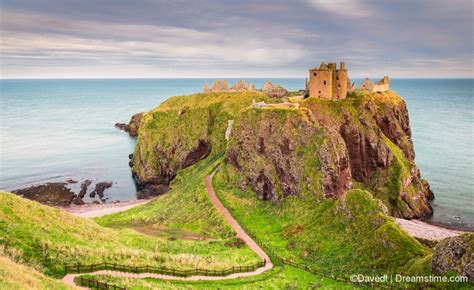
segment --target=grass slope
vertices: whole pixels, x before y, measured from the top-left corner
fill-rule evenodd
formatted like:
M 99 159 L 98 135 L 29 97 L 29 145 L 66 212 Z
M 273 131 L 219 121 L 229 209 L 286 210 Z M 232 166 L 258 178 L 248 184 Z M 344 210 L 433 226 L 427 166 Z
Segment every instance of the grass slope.
M 3 192 L 0 196 L 0 245 L 8 255 L 13 256 L 16 260 L 20 260 L 37 265 L 45 274 L 57 276 L 61 275 L 64 263 L 81 263 L 85 264 L 101 262 L 105 260 L 126 264 L 139 264 L 160 265 L 184 269 L 191 269 L 196 267 L 220 269 L 235 265 L 245 265 L 257 262 L 258 258 L 248 247 L 238 247 L 221 240 L 192 241 L 148 236 L 130 229 L 112 229 L 101 226 L 91 220 L 76 217 L 68 213 L 24 199 L 12 194 Z
M 326 272 L 347 273 L 378 273 L 382 271 L 399 273 L 404 271 L 418 259 L 429 255 L 430 251 L 405 233 L 387 216 L 382 212 L 380 202 L 372 197 L 370 193 L 362 190 L 351 190 L 337 201 L 329 200 L 318 202 L 313 197 L 288 197 L 279 203 L 264 202 L 256 198 L 254 193 L 241 191 L 232 185 L 233 169 L 226 165 L 215 177 L 214 183 L 217 193 L 225 204 L 242 223 L 276 251 L 279 255 L 301 262 L 308 263 L 312 266 Z
M 67 286 L 60 281 L 50 278 L 39 272 L 34 268 L 16 263 L 2 254 L 0 254 L 0 289 L 32 289 L 30 290 L 39 289 L 74 289 L 68 286 Z
M 179 172 L 177 176 L 171 184 L 172 190 L 165 194 L 154 199 L 150 202 L 144 205 L 138 206 L 129 210 L 109 215 L 95 219 L 98 223 L 104 226 L 125 228 L 139 225 L 142 226 L 160 228 L 169 228 L 189 230 L 207 237 L 218 239 L 232 239 L 235 235 L 234 231 L 225 221 L 221 215 L 212 204 L 208 197 L 204 184 L 204 179 L 224 157 L 222 153 L 205 159 L 193 166 Z

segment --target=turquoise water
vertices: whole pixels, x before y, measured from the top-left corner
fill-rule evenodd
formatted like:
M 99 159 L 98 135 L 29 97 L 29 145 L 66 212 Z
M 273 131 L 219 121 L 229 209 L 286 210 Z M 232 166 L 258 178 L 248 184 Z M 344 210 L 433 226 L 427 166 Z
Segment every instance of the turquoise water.
M 72 178 L 77 180 L 90 179 L 97 181 L 113 181 L 114 185 L 104 193 L 110 200 L 124 200 L 135 198 L 135 188 L 128 165 L 128 156 L 133 150 L 135 141 L 114 127 L 115 122 L 127 122 L 133 113 L 152 109 L 169 96 L 193 93 L 201 90 L 206 79 L 97 79 L 93 80 L 0 80 L 1 104 L 0 127 L 1 131 L 0 170 L 0 188 L 10 190 L 29 185 Z M 430 181 L 436 196 L 433 205 L 435 209 L 434 221 L 449 224 L 474 225 L 474 156 L 473 79 L 394 79 L 391 87 L 406 99 L 408 105 L 417 161 L 423 177 Z M 289 89 L 301 89 L 304 85 L 304 79 L 270 79 L 275 83 L 281 84 Z M 259 86 L 263 85 L 264 79 L 252 79 Z

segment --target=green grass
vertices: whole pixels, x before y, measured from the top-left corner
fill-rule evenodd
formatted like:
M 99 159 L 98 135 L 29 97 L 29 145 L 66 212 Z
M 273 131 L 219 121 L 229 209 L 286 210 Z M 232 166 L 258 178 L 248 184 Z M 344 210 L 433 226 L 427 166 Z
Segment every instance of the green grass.
M 152 265 L 183 269 L 201 268 L 222 269 L 237 265 L 248 265 L 259 261 L 258 257 L 249 249 L 223 239 L 215 239 L 200 241 L 194 241 L 163 238 L 145 235 L 130 229 L 114 229 L 101 226 L 91 220 L 76 217 L 68 213 L 24 199 L 12 194 L 3 192 L 0 196 L 0 245 L 8 255 L 20 261 L 35 265 L 48 275 L 61 276 L 63 269 L 62 264 L 80 263 L 85 264 L 107 261 L 121 263 L 129 265 Z
M 107 282 L 130 289 L 223 289 L 316 289 L 320 288 L 329 289 L 354 289 L 358 287 L 351 285 L 320 277 L 290 266 L 276 266 L 271 270 L 260 275 L 250 277 L 217 281 L 183 281 L 173 280 L 143 279 L 121 278 L 106 276 L 88 276 L 86 277 L 97 279 L 102 282 Z
M 0 289 L 30 289 L 34 290 L 39 289 L 74 289 L 71 287 L 67 286 L 60 281 L 46 276 L 38 271 L 38 270 L 32 267 L 16 263 L 6 256 L 0 253 Z
M 175 179 L 171 184 L 172 190 L 161 196 L 157 197 L 147 204 L 136 207 L 126 211 L 108 215 L 104 217 L 95 219 L 97 223 L 107 227 L 124 228 L 138 226 L 161 227 L 188 230 L 215 239 L 232 239 L 235 234 L 231 227 L 226 223 L 222 216 L 212 204 L 209 199 L 204 184 L 204 180 L 205 176 L 211 173 L 214 168 L 224 158 L 222 153 L 206 159 L 189 168 L 180 171 Z
M 222 92 L 220 93 L 210 93 L 171 97 L 156 108 L 144 114 L 141 124 L 134 155 L 134 171 L 144 180 L 162 175 L 164 170 L 179 171 L 181 163 L 189 152 L 195 147 L 199 140 L 204 140 L 210 143 L 212 147 L 211 156 L 225 151 L 226 143 L 224 136 L 228 120 L 234 119 L 240 110 L 251 105 L 253 100 L 258 101 L 274 102 L 261 92 Z M 169 162 L 165 162 L 164 156 L 170 158 Z
M 234 173 L 232 168 L 225 166 L 215 177 L 214 185 L 219 196 L 226 206 L 240 222 L 281 256 L 291 259 L 298 262 L 303 262 L 323 272 L 346 273 L 370 273 L 374 274 L 387 273 L 401 273 L 416 261 L 430 254 L 430 250 L 405 233 L 387 216 L 383 212 L 381 203 L 368 192 L 361 190 L 351 190 L 336 201 L 330 200 L 318 201 L 314 198 L 308 196 L 302 197 L 288 197 L 278 203 L 265 202 L 256 198 L 253 192 L 245 192 L 237 189 L 232 183 Z

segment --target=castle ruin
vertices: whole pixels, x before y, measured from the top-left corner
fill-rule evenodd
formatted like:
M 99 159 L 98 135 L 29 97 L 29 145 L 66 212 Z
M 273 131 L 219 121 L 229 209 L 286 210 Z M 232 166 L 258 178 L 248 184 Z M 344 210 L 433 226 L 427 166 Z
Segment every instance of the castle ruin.
M 322 99 L 335 100 L 347 98 L 348 89 L 352 88 L 344 62 L 340 62 L 340 68 L 338 69 L 335 62 L 326 64 L 324 62 L 317 68 L 313 68 L 309 70 L 310 75 L 306 85 L 310 97 L 316 97 Z
M 339 68 L 337 68 L 336 63 L 331 63 L 325 64 L 323 61 L 318 68 L 313 68 L 309 70 L 310 75 L 308 80 L 306 82 L 306 88 L 308 96 L 322 99 L 333 100 L 345 99 L 348 93 L 350 93 L 356 90 L 355 84 L 351 85 L 347 70 L 344 62 L 341 62 Z M 370 79 L 366 78 L 359 87 L 359 90 L 374 92 L 384 92 L 390 90 L 390 83 L 388 75 L 383 77 L 383 78 L 375 83 L 372 83 Z
M 390 83 L 389 78 L 388 76 L 384 76 L 381 80 L 377 81 L 374 85 L 372 82 L 369 78 L 366 78 L 362 83 L 360 87 L 360 90 L 368 91 L 373 92 L 382 92 L 390 90 Z

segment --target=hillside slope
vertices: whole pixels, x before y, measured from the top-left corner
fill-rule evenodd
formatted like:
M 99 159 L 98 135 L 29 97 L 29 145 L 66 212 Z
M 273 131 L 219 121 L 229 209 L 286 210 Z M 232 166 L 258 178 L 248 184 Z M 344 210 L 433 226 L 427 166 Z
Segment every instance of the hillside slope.
M 36 265 L 47 275 L 60 276 L 63 272 L 63 265 L 79 263 L 83 264 L 100 263 L 104 261 L 120 263 L 130 265 L 150 265 L 163 266 L 183 269 L 200 268 L 219 269 L 226 268 L 230 266 L 251 264 L 259 261 L 255 254 L 246 247 L 240 247 L 226 240 L 215 239 L 193 240 L 162 237 L 155 235 L 146 235 L 131 229 L 114 229 L 101 226 L 91 220 L 77 217 L 65 212 L 27 200 L 10 193 L 2 192 L 0 196 L 0 244 L 5 250 L 6 254 L 12 255 L 25 262 Z

